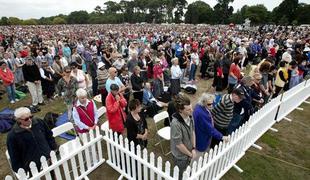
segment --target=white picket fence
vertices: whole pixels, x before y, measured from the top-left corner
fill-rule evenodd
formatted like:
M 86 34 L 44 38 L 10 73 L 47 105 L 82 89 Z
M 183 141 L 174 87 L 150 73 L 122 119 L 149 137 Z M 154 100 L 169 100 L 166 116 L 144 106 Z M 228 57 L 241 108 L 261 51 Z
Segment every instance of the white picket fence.
M 305 81 L 292 89 L 272 100 L 250 117 L 249 121 L 247 122 L 230 135 L 230 141 L 226 143 L 221 143 L 198 160 L 198 162 L 194 162 L 190 168 L 189 166 L 183 174 L 183 180 L 207 180 L 220 179 L 232 166 L 242 173 L 242 170 L 236 164 L 244 155 L 247 149 L 248 149 L 252 146 L 259 149 L 262 148 L 254 143 L 267 131 L 270 130 L 277 132 L 277 130 L 271 127 L 278 121 L 275 121 L 283 118 L 295 109 L 310 96 L 310 81 Z M 147 150 L 143 150 L 143 155 L 141 155 L 140 147 L 137 148 L 137 153 L 134 152 L 134 146 L 132 142 L 130 145 L 132 150 L 129 150 L 129 144 L 127 139 L 123 140 L 122 136 L 113 135 L 111 131 L 106 130 L 104 138 L 107 143 L 108 157 L 107 163 L 124 177 L 128 179 L 136 179 L 140 180 L 142 176 L 146 177 L 143 179 L 178 179 L 178 167 L 171 168 L 170 162 L 166 161 L 164 170 L 163 171 L 162 160 L 159 156 L 157 159 L 157 164 L 155 164 L 155 160 L 153 152 L 150 154 L 150 158 L 149 160 Z M 131 160 L 136 160 L 138 164 L 138 168 L 134 164 L 126 163 Z
M 46 180 L 51 180 L 56 178 L 58 180 L 64 179 L 68 180 L 72 179 L 77 180 L 84 179 L 88 179 L 87 175 L 104 163 L 102 148 L 102 136 L 99 127 L 95 128 L 97 129 L 91 131 L 89 134 L 83 134 L 81 138 L 77 138 L 73 140 L 69 141 L 62 145 L 61 145 L 59 149 L 60 153 L 60 157 L 57 157 L 56 153 L 53 150 L 50 154 L 50 162 L 42 155 L 41 160 L 42 167 L 39 171 L 34 162 L 30 162 L 30 168 L 32 177 L 28 178 L 26 173 L 25 173 L 24 169 L 20 168 L 17 174 L 18 179 L 23 180 L 35 180 L 40 179 L 45 177 Z M 6 180 L 10 180 L 14 179 L 10 176 L 6 176 Z
M 152 180 L 157 179 L 163 179 L 172 180 L 179 179 L 179 169 L 171 165 L 169 161 L 163 162 L 160 156 L 156 158 L 153 152 L 149 153 L 146 149 L 141 150 L 140 146 L 137 146 L 136 151 L 133 142 L 129 143 L 127 138 L 120 136 L 105 128 L 104 136 L 101 135 L 97 126 L 95 135 L 90 134 L 90 139 L 88 140 L 86 135 L 83 136 L 83 145 L 79 144 L 79 139 L 72 140 L 72 145 L 61 146 L 60 151 L 61 156 L 58 161 L 53 151 L 51 154 L 52 162 L 49 166 L 43 157 L 42 162 L 43 169 L 39 172 L 32 162 L 31 169 L 33 176 L 29 179 L 39 179 L 44 176 L 48 179 L 51 179 L 51 171 L 54 171 L 57 179 L 62 179 L 63 175 L 59 171 L 60 167 L 63 167 L 64 172 L 68 172 L 72 171 L 74 179 L 78 179 L 87 178 L 87 174 L 91 172 L 104 162 L 102 155 L 101 142 L 102 138 L 106 141 L 107 149 L 107 164 L 120 173 L 120 179 L 124 178 L 129 179 L 148 179 Z M 310 81 L 305 81 L 281 95 L 273 99 L 267 104 L 249 118 L 251 119 L 230 135 L 230 140 L 226 143 L 221 143 L 213 149 L 212 149 L 191 166 L 187 168 L 183 175 L 183 180 L 203 180 L 220 179 L 232 166 L 242 173 L 242 170 L 236 164 L 244 155 L 251 146 L 260 149 L 262 148 L 254 143 L 267 131 L 270 130 L 277 132 L 272 126 L 277 122 L 284 118 L 289 119 L 285 117 L 295 109 L 302 103 L 310 96 Z M 21 179 L 27 179 L 23 169 L 18 172 Z M 64 179 L 71 179 L 72 173 L 64 173 Z M 78 158 L 78 165 L 74 160 Z M 7 180 L 12 179 L 8 175 Z M 71 162 L 71 166 L 67 165 Z
M 283 119 L 285 119 L 290 120 L 287 118 L 285 118 L 288 114 L 301 104 L 309 97 L 310 93 L 310 80 L 304 82 L 299 84 L 295 87 L 288 91 L 284 93 L 281 101 L 281 105 L 279 109 L 279 113 L 276 120 L 279 122 L 280 121 Z
M 122 135 L 118 136 L 115 132 L 115 134 L 110 130 L 105 130 L 105 134 L 104 139 L 107 145 L 108 157 L 107 164 L 120 173 L 122 177 L 129 179 L 139 179 L 137 180 L 146 179 L 151 179 L 149 180 L 159 179 L 163 178 L 169 180 L 173 180 L 178 179 L 179 174 L 179 170 L 177 167 L 173 168 L 173 173 L 171 173 L 171 165 L 169 161 L 165 162 L 164 167 L 161 156 L 156 159 L 154 153 L 151 151 L 150 155 L 145 147 L 142 151 L 139 145 L 136 148 L 136 153 L 135 148 L 133 141 L 129 143 L 127 138 L 124 139 Z

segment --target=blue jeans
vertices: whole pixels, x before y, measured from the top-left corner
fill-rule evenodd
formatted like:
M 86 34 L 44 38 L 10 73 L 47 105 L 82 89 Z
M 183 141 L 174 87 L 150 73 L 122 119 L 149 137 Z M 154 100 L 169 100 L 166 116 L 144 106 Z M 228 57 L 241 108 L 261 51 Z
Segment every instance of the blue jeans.
M 12 84 L 8 86 L 6 86 L 6 89 L 8 96 L 9 101 L 15 101 L 15 86 L 16 85 Z
M 237 113 L 234 113 L 233 116 L 233 118 L 232 118 L 228 127 L 228 134 L 230 134 L 238 128 L 240 124 L 242 117 L 243 116 Z
M 194 80 L 195 80 L 195 75 L 197 67 L 197 65 L 196 64 L 192 64 L 190 70 L 189 81 Z

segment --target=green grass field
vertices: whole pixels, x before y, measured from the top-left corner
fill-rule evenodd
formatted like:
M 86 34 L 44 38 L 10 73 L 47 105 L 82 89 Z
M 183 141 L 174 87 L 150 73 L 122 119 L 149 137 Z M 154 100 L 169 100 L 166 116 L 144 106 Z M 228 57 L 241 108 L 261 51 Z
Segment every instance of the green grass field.
M 247 151 L 245 156 L 236 164 L 245 171 L 240 174 L 233 168 L 222 178 L 227 180 L 248 179 L 273 179 L 282 180 L 310 179 L 310 137 L 309 130 L 310 124 L 309 120 L 310 114 L 310 105 L 303 104 L 304 111 L 295 110 L 288 116 L 294 120 L 290 122 L 284 120 L 274 126 L 280 132 L 267 132 L 258 140 L 257 144 L 263 147 L 262 151 L 251 148 Z M 90 179 L 106 179 L 110 180 L 117 179 L 119 174 L 116 172 L 105 163 L 90 175 Z M 6 142 L 6 134 L 0 134 L 0 178 L 2 179 L 10 173 L 9 166 L 5 158 Z M 42 111 L 34 115 L 36 116 L 44 118 L 45 113 L 50 112 L 61 113 L 65 111 L 65 106 L 61 100 L 55 100 L 55 101 L 46 105 L 41 107 Z M 154 146 L 156 140 L 154 124 L 151 118 L 146 121 L 148 121 L 150 132 L 148 148 L 149 152 L 154 152 L 157 156 L 161 155 L 161 151 L 159 147 Z M 0 102 L 0 109 L 7 107 L 15 109 L 14 108 L 24 105 L 30 105 L 31 101 L 29 95 L 27 98 L 13 105 L 9 104 L 6 98 L 3 98 Z M 209 90 L 210 85 L 210 81 L 200 80 L 198 83 L 199 90 L 196 94 L 191 96 L 194 104 L 201 93 Z M 167 156 L 162 156 L 164 161 L 171 159 L 171 154 Z M 164 147 L 169 151 L 169 142 L 165 142 Z M 105 121 L 105 117 L 101 119 L 101 123 Z M 104 149 L 104 153 L 106 147 L 105 143 L 103 143 Z M 57 139 L 58 142 L 63 142 L 63 140 Z M 107 153 L 103 154 L 107 159 Z

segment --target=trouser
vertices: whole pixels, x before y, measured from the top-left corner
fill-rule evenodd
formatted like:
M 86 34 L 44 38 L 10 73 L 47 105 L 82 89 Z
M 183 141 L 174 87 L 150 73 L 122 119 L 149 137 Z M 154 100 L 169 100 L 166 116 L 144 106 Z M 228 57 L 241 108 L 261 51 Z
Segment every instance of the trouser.
M 245 64 L 245 60 L 246 56 L 245 58 L 244 54 L 241 60 L 241 68 L 246 67 L 244 66 Z
M 223 136 L 227 136 L 228 134 L 228 130 L 226 126 L 226 128 L 222 128 L 215 125 L 215 128 L 221 133 L 222 133 Z M 221 140 L 218 140 L 214 138 L 212 138 L 211 144 L 210 148 L 212 149 L 221 142 L 219 141 Z
M 200 69 L 201 74 L 201 78 L 205 78 L 206 77 L 206 73 L 208 65 L 207 61 L 205 64 L 204 62 L 201 66 L 201 71 Z
M 26 84 L 28 88 L 32 98 L 32 105 L 37 107 L 38 103 L 43 103 L 43 99 L 42 92 L 41 82 L 37 83 L 38 84 L 31 82 L 28 81 Z
M 6 89 L 9 101 L 15 101 L 15 87 L 14 83 L 5 87 Z
M 191 161 L 190 158 L 189 158 L 185 160 L 181 159 L 176 159 L 174 156 L 174 162 L 175 166 L 178 166 L 179 170 L 179 180 L 182 180 L 183 174 L 183 173 L 186 169 L 188 165 L 189 166 Z
M 196 154 L 196 156 L 193 160 L 192 158 L 191 165 L 196 161 L 197 165 L 198 164 L 199 158 L 202 157 L 203 158 L 206 152 L 207 153 L 209 149 L 208 147 L 205 151 L 201 152 L 197 150 L 195 150 Z
M 189 81 L 194 80 L 195 80 L 195 75 L 197 67 L 197 65 L 196 64 L 192 64 L 190 70 Z
M 181 69 L 182 75 L 180 79 L 182 84 L 184 82 L 184 78 L 186 73 L 186 69 Z
M 92 95 L 94 96 L 98 95 L 98 79 L 97 81 L 96 77 L 92 77 Z
M 239 113 L 234 113 L 233 116 L 232 120 L 231 120 L 229 125 L 228 128 L 228 134 L 230 134 L 236 130 L 240 125 L 240 123 L 242 119 L 242 115 L 238 114 Z
M 108 95 L 108 92 L 107 92 L 105 87 L 104 87 L 100 90 L 99 91 L 101 95 L 101 98 L 102 106 L 106 106 L 106 103 L 105 103 L 107 95 Z
M 68 117 L 68 121 L 74 123 L 73 121 L 72 114 L 73 108 L 73 104 L 68 104 L 70 105 L 67 104 Z
M 228 78 L 229 74 L 224 73 L 223 76 L 224 74 L 224 78 L 222 80 L 222 84 L 223 82 L 222 87 L 224 89 L 226 89 L 228 85 Z
M 228 91 L 229 95 L 233 90 L 236 84 L 230 84 L 229 82 Z
M 272 98 L 276 98 L 279 94 L 283 88 L 284 87 L 275 86 L 275 92 L 272 97 Z

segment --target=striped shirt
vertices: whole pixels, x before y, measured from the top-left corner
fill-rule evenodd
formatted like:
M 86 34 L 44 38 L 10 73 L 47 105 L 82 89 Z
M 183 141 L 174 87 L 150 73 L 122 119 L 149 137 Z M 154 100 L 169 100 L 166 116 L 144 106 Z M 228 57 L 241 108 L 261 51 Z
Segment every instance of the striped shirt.
M 226 129 L 228 126 L 233 116 L 233 113 L 234 103 L 231 98 L 231 96 L 230 94 L 227 94 L 223 95 L 221 102 L 217 104 L 211 112 L 213 116 L 214 120 L 216 126 L 222 128 L 222 129 Z

